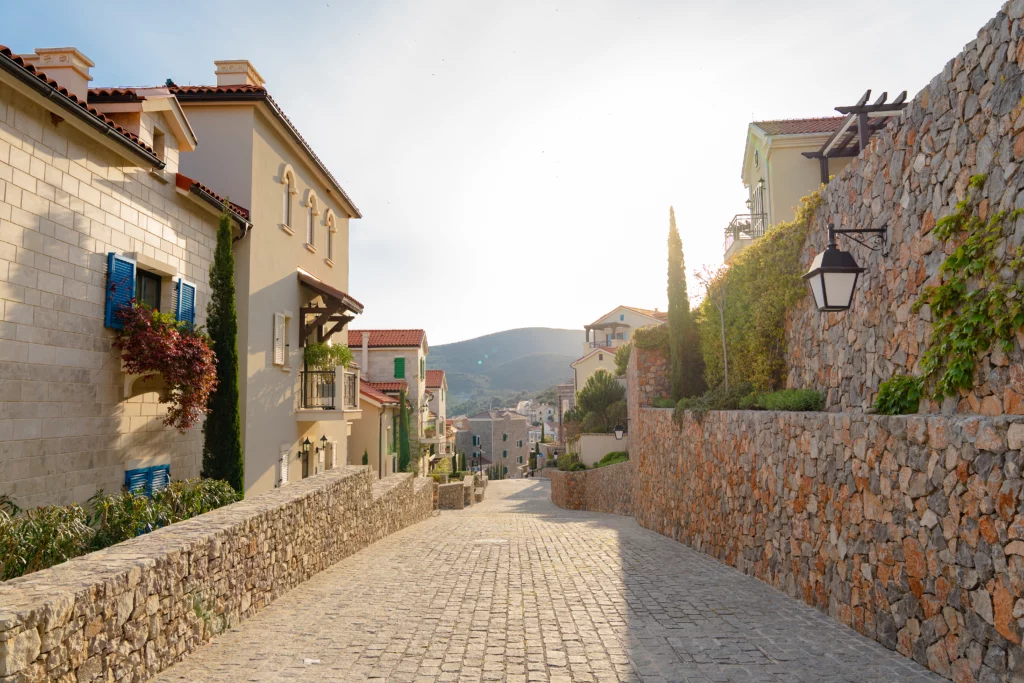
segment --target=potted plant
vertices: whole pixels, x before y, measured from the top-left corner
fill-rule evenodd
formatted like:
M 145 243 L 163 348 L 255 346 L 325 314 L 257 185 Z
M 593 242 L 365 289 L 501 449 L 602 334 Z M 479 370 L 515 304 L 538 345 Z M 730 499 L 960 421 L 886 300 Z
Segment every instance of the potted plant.
M 315 371 L 334 371 L 338 366 L 347 367 L 354 361 L 353 354 L 347 345 L 331 345 L 324 342 L 313 342 L 307 344 L 304 349 L 304 359 L 307 369 Z

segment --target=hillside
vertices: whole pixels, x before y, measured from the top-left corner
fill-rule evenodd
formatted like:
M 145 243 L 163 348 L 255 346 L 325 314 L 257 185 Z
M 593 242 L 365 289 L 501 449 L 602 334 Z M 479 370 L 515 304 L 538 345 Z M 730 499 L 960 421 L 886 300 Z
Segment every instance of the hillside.
M 451 402 L 456 403 L 473 398 L 480 400 L 492 396 L 497 400 L 506 400 L 517 394 L 538 392 L 570 379 L 572 374 L 568 365 L 579 357 L 584 336 L 583 331 L 545 328 L 520 328 L 496 333 L 464 341 L 431 347 L 427 363 L 429 368 L 446 370 Z

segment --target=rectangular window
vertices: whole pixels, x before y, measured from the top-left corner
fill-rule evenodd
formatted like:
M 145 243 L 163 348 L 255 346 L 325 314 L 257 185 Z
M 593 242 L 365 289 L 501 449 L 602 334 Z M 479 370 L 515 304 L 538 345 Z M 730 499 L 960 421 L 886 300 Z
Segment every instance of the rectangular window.
M 507 458 L 508 456 L 508 452 L 507 450 L 503 450 L 503 458 Z
M 310 205 L 307 212 L 307 242 L 310 246 L 314 246 L 314 214 L 312 205 Z
M 518 447 L 521 448 L 523 447 L 523 442 L 522 440 L 518 440 Z
M 283 366 L 286 362 L 286 353 L 287 317 L 282 313 L 274 313 L 273 318 L 273 365 Z
M 333 260 L 333 252 L 334 230 L 328 227 L 327 236 L 327 256 L 328 260 Z
M 394 379 L 405 379 L 405 358 L 394 358 Z
M 154 273 L 136 268 L 136 274 L 135 297 L 138 303 L 146 306 L 154 310 L 160 310 L 160 301 L 161 277 Z
M 392 424 L 392 452 L 397 452 L 398 448 L 399 419 L 398 414 L 394 414 Z
M 283 200 L 282 211 L 283 225 L 291 227 L 291 184 L 288 180 L 283 186 Z
M 166 162 L 165 134 L 158 129 L 154 128 L 153 135 L 153 149 L 159 159 Z
M 503 439 L 502 437 L 503 442 L 506 442 L 508 439 L 508 435 L 507 433 L 503 433 Z
M 150 496 L 154 493 L 166 489 L 170 481 L 170 465 L 159 465 L 150 467 L 127 470 L 125 474 L 125 486 L 129 491 Z
M 425 359 L 421 359 L 420 362 L 420 379 L 423 380 L 425 379 Z

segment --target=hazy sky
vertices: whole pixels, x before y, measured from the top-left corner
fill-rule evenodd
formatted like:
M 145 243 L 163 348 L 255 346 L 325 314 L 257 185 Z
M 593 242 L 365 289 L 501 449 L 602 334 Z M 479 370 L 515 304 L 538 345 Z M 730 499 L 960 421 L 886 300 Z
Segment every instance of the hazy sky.
M 261 73 L 275 98 L 353 198 L 366 218 L 351 223 L 350 293 L 367 306 L 357 326 L 425 328 L 433 345 L 515 327 L 538 326 L 579 328 L 619 304 L 664 309 L 668 207 L 675 205 L 689 270 L 721 261 L 723 230 L 746 198 L 739 175 L 747 124 L 752 120 L 831 115 L 833 106 L 852 104 L 865 90 L 917 93 L 1002 5 L 998 0 L 801 0 L 601 1 L 555 2 L 460 0 L 404 2 L 276 1 L 177 3 L 101 2 L 0 3 L 0 42 L 21 53 L 36 47 L 74 45 L 96 62 L 93 85 L 213 83 L 214 59 L 249 58 Z

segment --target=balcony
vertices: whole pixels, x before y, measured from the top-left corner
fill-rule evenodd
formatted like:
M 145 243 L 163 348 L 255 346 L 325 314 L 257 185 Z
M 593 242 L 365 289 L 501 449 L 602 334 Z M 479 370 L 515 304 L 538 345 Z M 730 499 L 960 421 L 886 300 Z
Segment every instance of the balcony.
M 359 417 L 358 391 L 359 381 L 358 374 L 354 372 L 304 370 L 300 372 L 301 380 L 300 406 L 297 412 L 297 421 L 304 422 L 350 419 Z M 341 375 L 340 387 L 337 379 Z
M 629 340 L 619 339 L 614 339 L 610 340 L 604 340 L 585 342 L 585 348 L 591 350 L 598 348 L 616 348 L 626 343 Z
M 727 264 L 739 253 L 757 239 L 764 235 L 767 221 L 767 216 L 763 213 L 750 213 L 746 214 L 736 214 L 725 230 L 725 237 L 723 246 L 724 260 Z

